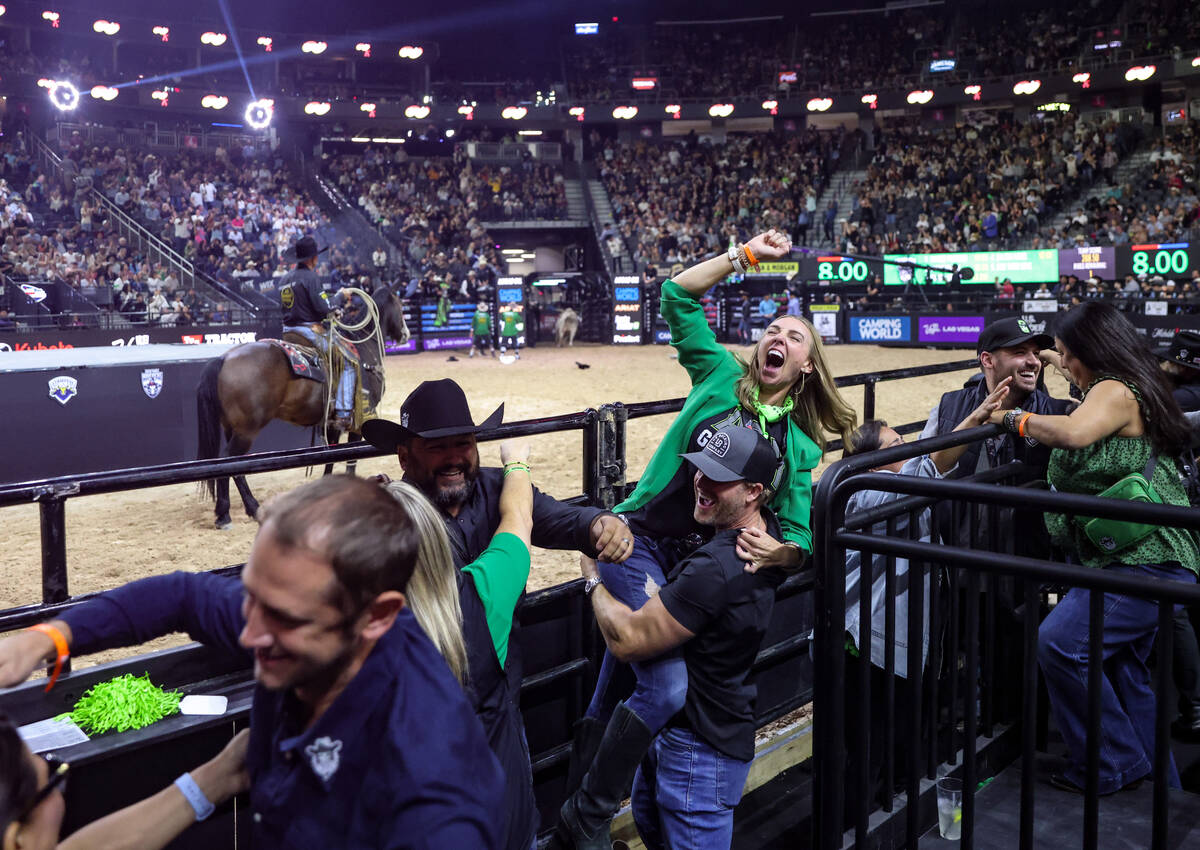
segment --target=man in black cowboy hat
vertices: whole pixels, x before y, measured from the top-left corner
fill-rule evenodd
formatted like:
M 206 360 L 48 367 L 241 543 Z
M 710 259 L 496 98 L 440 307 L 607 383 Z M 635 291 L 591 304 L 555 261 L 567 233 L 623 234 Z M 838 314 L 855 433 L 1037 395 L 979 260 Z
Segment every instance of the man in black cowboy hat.
M 1168 346 L 1155 352 L 1164 362 L 1162 367 L 1168 374 L 1174 387 L 1173 394 L 1184 413 L 1200 411 L 1200 332 L 1185 330 L 1176 333 Z
M 451 379 L 422 382 L 402 403 L 400 423 L 379 419 L 368 420 L 361 431 L 364 438 L 378 448 L 396 452 L 406 480 L 420 489 L 443 514 L 457 567 L 478 558 L 487 547 L 499 522 L 499 497 L 503 480 L 502 469 L 480 467 L 475 434 L 499 426 L 503 416 L 503 403 L 479 425 L 474 424 L 464 391 Z M 568 506 L 535 489 L 534 496 L 532 542 L 536 547 L 579 550 L 608 561 L 623 561 L 633 548 L 627 526 L 614 514 L 597 508 Z
M 283 332 L 302 336 L 324 354 L 328 352 L 329 338 L 319 327 L 334 309 L 343 305 L 344 290 L 335 291 L 329 282 L 321 283 L 315 272 L 318 255 L 328 248 L 318 249 L 314 237 L 306 236 L 298 240 L 292 249 L 284 252 L 283 259 L 296 265 L 281 281 L 278 288 L 283 314 Z M 336 426 L 348 431 L 352 426 L 352 414 L 355 384 L 354 369 L 343 368 L 334 402 Z

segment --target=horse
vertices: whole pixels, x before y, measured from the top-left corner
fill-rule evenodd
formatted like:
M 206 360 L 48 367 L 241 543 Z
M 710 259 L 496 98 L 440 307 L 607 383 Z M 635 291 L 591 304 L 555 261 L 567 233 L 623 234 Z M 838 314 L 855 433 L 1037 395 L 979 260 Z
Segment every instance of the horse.
M 566 307 L 559 315 L 555 324 L 556 346 L 561 348 L 565 344 L 572 347 L 575 335 L 579 327 L 580 317 L 572 308 Z
M 223 435 L 226 456 L 246 455 L 257 435 L 273 418 L 315 429 L 322 427 L 328 444 L 337 444 L 341 434 L 326 418 L 327 383 L 296 376 L 289 365 L 288 356 L 276 345 L 264 340 L 237 345 L 205 367 L 197 392 L 198 430 L 198 460 L 221 457 Z M 373 320 L 361 331 L 366 340 L 357 344 L 362 364 L 362 382 L 374 408 L 383 395 L 383 367 L 384 355 Z M 410 338 L 401 301 L 390 288 L 381 287 L 372 295 L 384 336 L 403 343 Z M 215 499 L 216 528 L 223 530 L 231 526 L 228 478 L 223 477 L 203 482 L 208 496 Z M 244 476 L 233 477 L 248 517 L 257 518 L 259 507 Z M 309 341 L 297 336 L 288 340 L 311 348 Z M 331 471 L 332 464 L 326 466 L 326 475 Z

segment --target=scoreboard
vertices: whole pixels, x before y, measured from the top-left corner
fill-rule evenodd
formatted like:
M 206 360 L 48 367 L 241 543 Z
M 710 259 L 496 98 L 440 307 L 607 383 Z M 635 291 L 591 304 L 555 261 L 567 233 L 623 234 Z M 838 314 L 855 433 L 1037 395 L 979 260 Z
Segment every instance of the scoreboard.
M 868 282 L 875 275 L 883 275 L 883 264 L 874 260 L 870 261 L 833 254 L 807 257 L 804 269 L 804 280 L 826 283 L 837 283 L 860 284 Z
M 613 336 L 612 340 L 614 344 L 638 344 L 642 343 L 643 313 L 643 292 L 640 277 L 631 275 L 629 276 L 615 276 L 613 280 Z
M 1166 278 L 1186 278 L 1191 276 L 1193 270 L 1200 268 L 1200 246 L 1193 246 L 1188 242 L 1170 243 L 1136 244 L 1117 248 L 1117 274 L 1122 277 L 1127 274 L 1155 276 L 1160 275 Z

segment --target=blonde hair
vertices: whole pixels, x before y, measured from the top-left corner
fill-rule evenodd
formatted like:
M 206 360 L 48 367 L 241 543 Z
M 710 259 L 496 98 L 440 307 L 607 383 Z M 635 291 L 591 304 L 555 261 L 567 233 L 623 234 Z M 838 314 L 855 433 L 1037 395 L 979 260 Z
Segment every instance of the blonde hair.
M 457 581 L 457 575 L 451 552 L 449 538 L 440 514 L 418 489 L 404 481 L 392 481 L 385 489 L 401 504 L 411 518 L 420 541 L 414 570 L 407 588 L 407 602 L 420 626 L 446 661 L 461 685 L 466 683 L 468 671 L 467 653 L 463 633 L 463 618 Z
M 852 433 L 857 425 L 857 413 L 841 396 L 826 360 L 821 337 L 807 319 L 793 315 L 789 317 L 802 323 L 811 338 L 810 357 L 813 368 L 811 373 L 803 373 L 788 391 L 793 400 L 792 419 L 818 446 L 824 454 L 827 443 L 827 433 L 840 436 L 845 445 L 849 445 Z M 749 362 L 739 355 L 735 355 L 745 372 L 736 384 L 735 391 L 741 405 L 752 412 L 755 408 L 755 391 L 761 384 L 760 346 L 756 346 Z

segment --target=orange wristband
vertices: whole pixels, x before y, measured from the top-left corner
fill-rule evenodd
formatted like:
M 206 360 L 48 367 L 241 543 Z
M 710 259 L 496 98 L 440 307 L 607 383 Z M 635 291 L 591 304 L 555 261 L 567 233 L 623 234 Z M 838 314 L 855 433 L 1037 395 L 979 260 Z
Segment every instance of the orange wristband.
M 1034 415 L 1032 412 L 1028 412 L 1019 420 L 1017 433 L 1019 437 L 1023 438 L 1026 436 L 1025 431 L 1025 427 L 1028 420 Z
M 50 637 L 53 642 L 57 656 L 55 665 L 45 690 L 48 693 L 53 687 L 62 671 L 63 666 L 70 656 L 67 640 L 60 630 L 53 626 L 44 623 L 31 626 L 27 630 L 40 632 Z
M 743 245 L 742 248 L 751 266 L 756 266 L 759 262 L 747 245 Z

